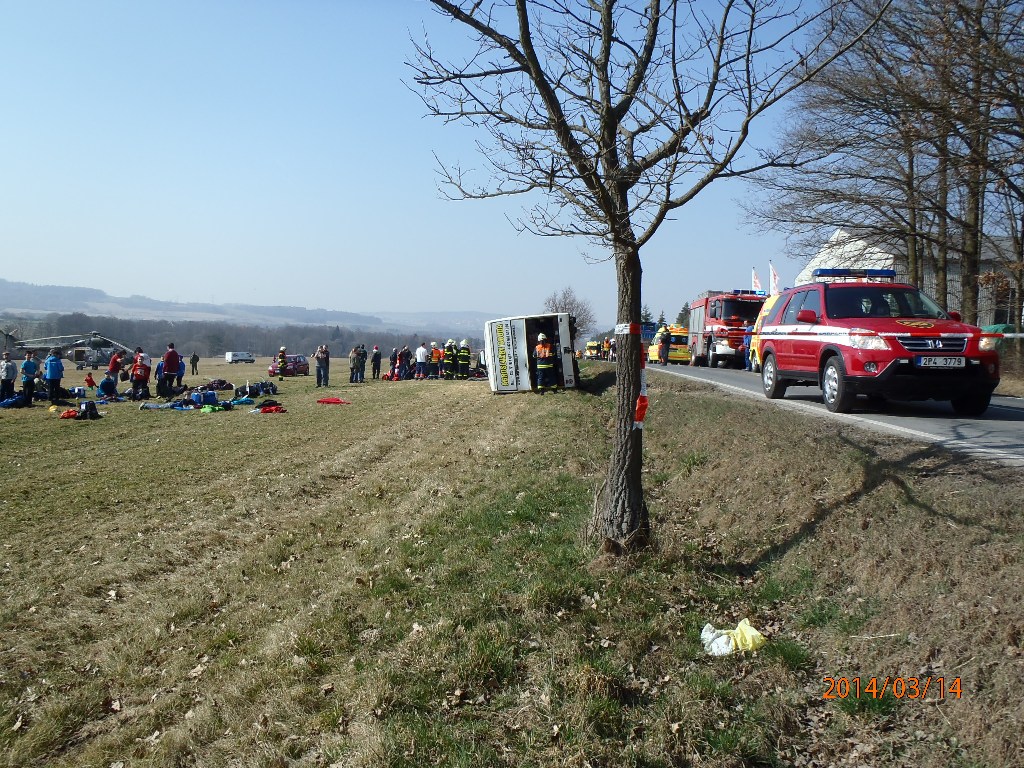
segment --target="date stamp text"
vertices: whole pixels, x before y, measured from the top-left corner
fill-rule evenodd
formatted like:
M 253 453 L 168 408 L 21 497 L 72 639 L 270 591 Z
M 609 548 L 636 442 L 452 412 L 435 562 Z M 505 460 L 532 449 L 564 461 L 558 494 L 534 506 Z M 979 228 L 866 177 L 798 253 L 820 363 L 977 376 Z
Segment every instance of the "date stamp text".
M 938 699 L 963 697 L 961 677 L 947 678 L 939 676 L 917 677 L 869 677 L 863 678 L 857 677 L 823 677 L 825 688 L 822 697 L 826 700 L 853 698 L 883 698 L 887 693 L 898 699 L 925 699 L 929 694 Z

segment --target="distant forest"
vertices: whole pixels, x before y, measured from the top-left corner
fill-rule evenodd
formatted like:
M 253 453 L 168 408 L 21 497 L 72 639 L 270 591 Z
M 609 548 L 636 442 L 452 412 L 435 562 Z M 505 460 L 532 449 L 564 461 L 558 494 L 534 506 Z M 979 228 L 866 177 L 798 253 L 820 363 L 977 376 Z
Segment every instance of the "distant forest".
M 284 345 L 292 353 L 310 355 L 320 344 L 327 344 L 335 355 L 346 355 L 353 346 L 364 343 L 369 350 L 376 344 L 388 355 L 392 347 L 418 346 L 422 341 L 443 343 L 449 336 L 387 330 L 371 330 L 322 325 L 290 325 L 270 327 L 209 321 L 176 321 L 138 320 L 91 316 L 81 313 L 70 313 L 31 318 L 0 316 L 0 329 L 4 334 L 4 348 L 11 348 L 16 341 L 57 336 L 86 336 L 93 331 L 134 349 L 139 345 L 149 353 L 162 352 L 169 342 L 173 342 L 178 350 L 188 357 L 195 351 L 202 357 L 222 357 L 226 351 L 245 351 L 254 353 L 258 357 L 271 357 Z M 482 348 L 482 338 L 468 338 L 473 349 Z

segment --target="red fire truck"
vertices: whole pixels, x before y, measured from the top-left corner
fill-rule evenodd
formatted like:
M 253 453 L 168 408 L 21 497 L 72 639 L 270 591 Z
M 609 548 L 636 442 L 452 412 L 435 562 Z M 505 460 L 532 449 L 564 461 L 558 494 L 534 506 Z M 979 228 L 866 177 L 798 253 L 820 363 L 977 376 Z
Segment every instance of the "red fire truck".
M 738 368 L 743 368 L 743 341 L 747 326 L 753 325 L 766 298 L 765 291 L 733 290 L 729 291 L 706 291 L 691 303 L 689 328 L 691 365 L 704 365 L 717 368 L 721 361 Z

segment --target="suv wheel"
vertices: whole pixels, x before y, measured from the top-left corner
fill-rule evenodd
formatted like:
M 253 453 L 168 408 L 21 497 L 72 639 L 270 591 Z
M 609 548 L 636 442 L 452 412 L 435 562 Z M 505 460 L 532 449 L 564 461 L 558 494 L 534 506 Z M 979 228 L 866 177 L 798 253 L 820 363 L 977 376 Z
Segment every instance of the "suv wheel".
M 776 366 L 774 355 L 766 354 L 761 366 L 761 373 L 763 389 L 765 394 L 768 399 L 779 399 L 784 397 L 787 388 L 785 384 L 781 383 Z
M 829 358 L 825 365 L 822 376 L 822 388 L 824 403 L 827 409 L 834 413 L 846 413 L 851 409 L 854 398 L 847 390 L 844 379 L 844 370 L 841 358 L 834 356 Z
M 987 409 L 990 403 L 991 398 L 991 394 L 974 394 L 952 399 L 951 404 L 956 414 L 960 416 L 975 417 L 982 415 Z

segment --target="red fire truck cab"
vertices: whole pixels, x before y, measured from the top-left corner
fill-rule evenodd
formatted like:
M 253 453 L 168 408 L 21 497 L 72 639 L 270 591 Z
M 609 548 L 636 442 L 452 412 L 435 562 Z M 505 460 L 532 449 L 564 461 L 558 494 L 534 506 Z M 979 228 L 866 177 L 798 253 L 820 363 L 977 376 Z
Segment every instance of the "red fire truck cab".
M 691 303 L 689 328 L 691 365 L 718 367 L 721 362 L 741 369 L 744 364 L 743 342 L 747 327 L 753 325 L 766 298 L 765 291 L 734 290 L 730 291 L 706 291 Z

